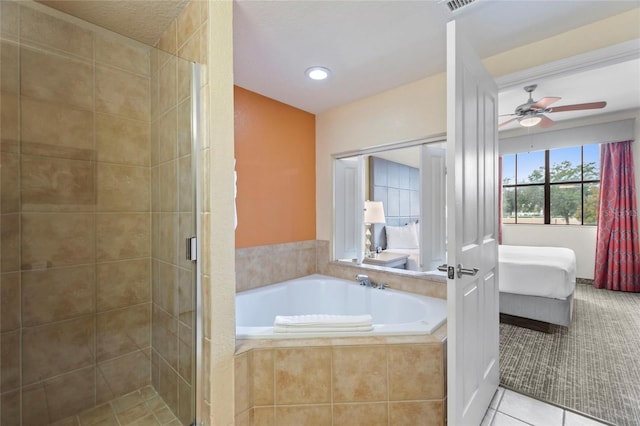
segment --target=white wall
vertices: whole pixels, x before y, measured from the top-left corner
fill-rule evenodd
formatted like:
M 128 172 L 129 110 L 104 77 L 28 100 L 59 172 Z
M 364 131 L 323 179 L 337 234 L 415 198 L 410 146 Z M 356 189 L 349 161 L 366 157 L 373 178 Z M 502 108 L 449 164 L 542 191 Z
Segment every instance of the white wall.
M 439 74 L 371 97 L 318 114 L 316 119 L 316 234 L 318 239 L 330 240 L 332 235 L 332 154 L 340 153 L 402 141 L 425 138 L 446 132 L 446 74 Z M 557 36 L 511 50 L 484 60 L 492 75 L 497 77 L 575 55 L 638 38 L 640 8 L 588 25 Z M 637 143 L 635 149 L 636 158 L 640 158 L 640 150 Z
M 210 404 L 204 404 L 203 413 L 205 424 L 218 425 L 233 425 L 235 416 L 234 402 L 235 304 L 235 270 L 234 189 L 233 173 L 234 163 L 233 56 L 233 2 L 208 0 L 207 53 L 207 64 L 204 68 L 207 83 L 203 106 L 203 146 L 202 161 L 204 173 L 209 173 L 209 180 L 205 182 L 202 189 L 209 192 L 204 196 L 202 223 L 205 249 L 201 261 L 203 273 L 208 275 L 209 283 L 203 281 L 206 330 L 211 334 L 204 339 L 203 356 L 204 372 L 208 372 L 202 392 L 204 397 Z

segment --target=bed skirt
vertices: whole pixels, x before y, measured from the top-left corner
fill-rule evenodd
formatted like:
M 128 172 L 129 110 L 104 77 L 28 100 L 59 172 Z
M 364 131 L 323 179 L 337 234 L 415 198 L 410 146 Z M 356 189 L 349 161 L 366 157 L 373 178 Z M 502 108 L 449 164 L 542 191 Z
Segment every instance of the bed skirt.
M 521 317 L 569 327 L 572 318 L 575 289 L 565 300 L 536 296 L 499 292 L 500 304 L 500 313 Z

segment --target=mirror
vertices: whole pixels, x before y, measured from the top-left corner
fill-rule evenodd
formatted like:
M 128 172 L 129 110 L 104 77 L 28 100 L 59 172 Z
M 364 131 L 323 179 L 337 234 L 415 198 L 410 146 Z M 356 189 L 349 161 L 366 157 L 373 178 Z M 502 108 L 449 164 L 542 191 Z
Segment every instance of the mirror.
M 433 271 L 446 260 L 445 141 L 440 139 L 435 141 L 417 141 L 412 143 L 334 156 L 334 218 L 333 259 L 337 261 L 353 262 L 363 267 L 373 266 L 388 268 L 392 271 L 402 270 L 416 274 Z

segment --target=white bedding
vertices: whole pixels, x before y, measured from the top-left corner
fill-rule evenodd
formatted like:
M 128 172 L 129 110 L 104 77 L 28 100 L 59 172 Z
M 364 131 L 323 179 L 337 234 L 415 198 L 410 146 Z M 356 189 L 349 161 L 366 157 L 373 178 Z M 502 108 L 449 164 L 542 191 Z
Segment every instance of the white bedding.
M 564 299 L 574 292 L 575 287 L 576 269 L 576 258 L 572 249 L 557 247 L 539 247 L 499 245 L 499 291 L 502 292 L 546 297 L 560 299 Z

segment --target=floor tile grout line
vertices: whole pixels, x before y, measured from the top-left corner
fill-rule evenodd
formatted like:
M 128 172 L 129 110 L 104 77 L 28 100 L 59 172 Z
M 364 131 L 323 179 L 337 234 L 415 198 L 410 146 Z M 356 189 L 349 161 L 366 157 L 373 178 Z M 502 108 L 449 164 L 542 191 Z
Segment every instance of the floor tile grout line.
M 495 409 L 489 407 L 485 413 L 485 415 L 491 410 L 495 411 L 495 412 L 490 424 L 493 425 L 495 421 L 495 414 L 498 413 L 519 421 L 528 425 L 533 425 L 527 421 L 515 416 L 515 415 L 502 411 L 501 412 L 499 408 L 505 393 L 509 389 L 503 388 L 504 390 L 501 395 Z M 567 417 L 567 413 L 570 412 L 581 417 L 585 417 L 577 413 L 575 413 L 570 410 L 555 406 L 557 405 L 547 403 L 543 401 L 539 401 L 548 407 L 554 407 L 562 409 L 562 417 L 561 422 L 559 426 L 566 426 Z M 597 425 L 601 425 L 606 426 L 606 423 L 599 422 L 596 420 L 586 417 L 588 419 L 592 421 Z M 520 394 L 518 392 L 510 391 L 516 394 Z
M 496 410 L 496 414 L 499 413 L 510 418 L 518 421 L 529 426 L 536 426 L 526 421 L 513 416 L 503 412 Z M 496 418 L 495 414 L 491 422 L 492 426 L 495 422 Z

